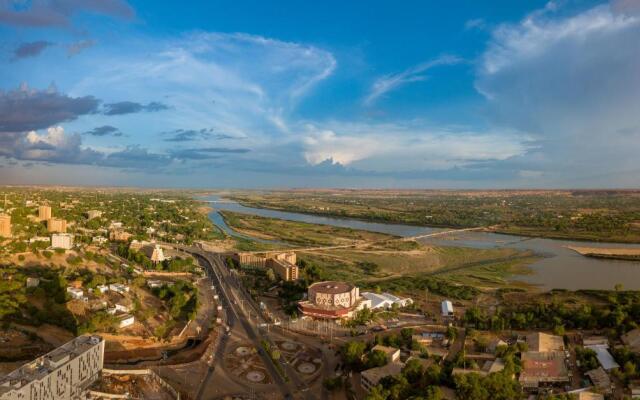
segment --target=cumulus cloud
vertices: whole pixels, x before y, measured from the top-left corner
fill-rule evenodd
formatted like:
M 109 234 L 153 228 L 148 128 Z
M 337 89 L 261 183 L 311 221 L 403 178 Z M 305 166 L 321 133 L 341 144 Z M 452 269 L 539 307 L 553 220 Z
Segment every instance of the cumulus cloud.
M 525 154 L 531 146 L 526 135 L 508 132 L 502 133 L 478 132 L 459 130 L 436 130 L 414 126 L 391 124 L 368 125 L 360 124 L 335 124 L 332 129 L 318 130 L 312 126 L 307 127 L 309 133 L 304 140 L 304 156 L 308 163 L 316 165 L 329 161 L 343 165 L 374 172 L 397 172 L 421 170 L 442 170 L 475 164 L 481 161 L 490 161 L 505 160 L 512 157 Z
M 121 115 L 142 112 L 154 112 L 161 111 L 169 109 L 168 105 L 158 102 L 151 102 L 145 105 L 144 104 L 128 101 L 123 101 L 121 102 L 105 104 L 103 113 L 110 116 L 117 115 Z
M 623 171 L 637 165 L 637 155 L 640 150 L 640 116 L 637 111 L 640 107 L 640 47 L 636 45 L 640 34 L 640 16 L 617 11 L 608 5 L 601 5 L 575 15 L 565 16 L 555 15 L 553 6 L 531 14 L 518 24 L 502 25 L 494 31 L 477 73 L 476 88 L 487 98 L 494 122 L 536 135 L 541 149 L 534 156 L 538 169 L 554 170 L 571 185 L 570 177 L 582 177 L 585 172 L 597 170 L 609 178 L 601 178 L 598 184 L 615 185 L 617 171 Z
M 118 128 L 108 125 L 97 127 L 83 133 L 86 135 L 97 136 L 99 137 L 104 136 L 112 136 L 116 137 L 123 136 L 123 134 Z
M 124 0 L 34 0 L 27 2 L 19 0 L 0 0 L 0 23 L 17 26 L 36 27 L 63 26 L 67 26 L 71 24 L 71 18 L 75 15 L 82 12 L 87 12 L 99 14 L 126 19 L 130 19 L 134 17 L 135 13 L 132 7 Z
M 93 113 L 97 110 L 99 102 L 94 96 L 72 97 L 58 92 L 53 86 L 46 90 L 31 89 L 23 84 L 20 88 L 9 91 L 0 91 L 0 132 L 22 132 L 47 128 L 53 125 L 74 120 L 80 116 Z
M 435 67 L 445 65 L 451 65 L 456 64 L 462 61 L 459 57 L 445 55 L 435 59 L 419 64 L 399 73 L 391 74 L 383 76 L 375 80 L 370 89 L 364 101 L 364 105 L 371 105 L 379 98 L 385 94 L 403 85 L 413 82 L 422 81 L 428 78 L 424 73 Z
M 139 146 L 130 146 L 109 152 L 99 151 L 83 145 L 81 134 L 66 134 L 61 126 L 49 127 L 44 133 L 33 131 L 21 133 L 0 133 L 0 156 L 14 160 L 45 163 L 76 165 L 93 165 L 97 166 L 157 171 L 169 167 L 173 159 L 171 155 L 153 152 Z
M 14 49 L 13 54 L 13 61 L 31 57 L 34 57 L 38 55 L 48 47 L 52 46 L 54 44 L 52 42 L 40 40 L 40 41 L 29 42 L 23 43 Z

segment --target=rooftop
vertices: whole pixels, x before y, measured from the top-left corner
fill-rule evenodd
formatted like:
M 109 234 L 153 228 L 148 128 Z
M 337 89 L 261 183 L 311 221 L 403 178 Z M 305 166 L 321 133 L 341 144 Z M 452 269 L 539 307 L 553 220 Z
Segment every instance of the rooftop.
M 528 346 L 528 350 L 534 352 L 543 352 L 564 351 L 564 341 L 562 337 L 548 334 L 540 332 L 529 334 L 526 339 Z
M 376 384 L 381 379 L 387 376 L 400 374 L 404 365 L 404 364 L 400 362 L 392 362 L 380 367 L 372 368 L 364 371 L 360 374 L 370 382 Z
M 525 386 L 536 386 L 541 382 L 563 382 L 568 380 L 568 371 L 566 367 L 564 357 L 564 352 L 543 352 L 529 351 L 521 354 L 523 370 L 520 376 L 520 382 Z
M 95 336 L 80 336 L 48 353 L 0 378 L 0 395 L 1 395 L 11 390 L 18 389 L 23 386 L 34 380 L 41 379 L 69 361 L 74 359 L 102 341 L 102 338 Z
M 326 281 L 322 282 L 318 282 L 313 284 L 309 286 L 309 290 L 314 290 L 320 293 L 334 294 L 343 293 L 351 291 L 354 287 L 353 285 L 345 282 L 333 281 Z

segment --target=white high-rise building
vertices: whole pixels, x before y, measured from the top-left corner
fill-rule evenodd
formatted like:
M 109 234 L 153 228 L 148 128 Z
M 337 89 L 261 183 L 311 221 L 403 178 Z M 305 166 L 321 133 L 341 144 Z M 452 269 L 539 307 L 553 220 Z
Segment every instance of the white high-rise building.
M 51 238 L 51 245 L 53 249 L 58 248 L 68 250 L 72 248 L 74 241 L 74 236 L 71 234 L 61 233 L 59 234 L 53 234 Z
M 88 387 L 98 379 L 103 368 L 104 354 L 104 341 L 99 336 L 80 336 L 45 355 L 0 378 L 0 400 L 75 400 L 84 398 Z

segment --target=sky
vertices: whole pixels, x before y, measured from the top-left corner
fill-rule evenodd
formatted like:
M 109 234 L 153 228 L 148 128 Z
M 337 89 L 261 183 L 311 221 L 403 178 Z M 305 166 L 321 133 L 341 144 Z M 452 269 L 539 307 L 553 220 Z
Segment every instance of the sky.
M 359 188 L 638 188 L 640 179 L 640 0 L 458 1 L 232 1 L 0 0 L 0 184 L 42 184 L 217 188 L 347 187 Z

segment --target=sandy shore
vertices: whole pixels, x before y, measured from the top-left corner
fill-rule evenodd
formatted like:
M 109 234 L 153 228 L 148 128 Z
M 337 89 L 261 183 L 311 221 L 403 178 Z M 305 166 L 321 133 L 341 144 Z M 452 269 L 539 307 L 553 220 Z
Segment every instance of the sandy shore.
M 616 256 L 640 256 L 640 249 L 636 248 L 610 248 L 590 247 L 570 246 L 566 247 L 573 250 L 582 255 L 591 255 Z

